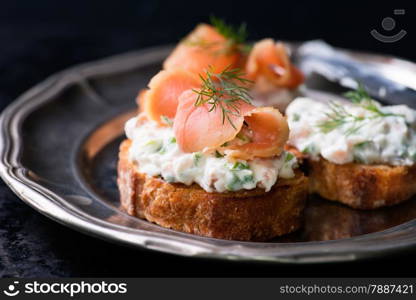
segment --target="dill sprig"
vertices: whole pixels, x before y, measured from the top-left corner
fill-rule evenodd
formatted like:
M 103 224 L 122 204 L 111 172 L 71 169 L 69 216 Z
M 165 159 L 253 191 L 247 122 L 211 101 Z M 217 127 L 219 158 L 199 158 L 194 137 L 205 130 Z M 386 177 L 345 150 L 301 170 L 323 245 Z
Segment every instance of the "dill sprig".
M 210 16 L 210 22 L 219 33 L 226 38 L 226 43 L 214 42 L 209 42 L 201 38 L 195 39 L 188 39 L 184 41 L 186 45 L 191 46 L 196 46 L 208 50 L 222 46 L 220 49 L 215 51 L 214 54 L 230 54 L 239 51 L 247 53 L 251 50 L 251 46 L 246 44 L 245 43 L 248 35 L 245 22 L 238 27 L 233 26 L 228 24 L 223 20 L 214 16 Z
M 224 125 L 226 120 L 231 124 L 234 129 L 237 129 L 233 123 L 230 116 L 232 115 L 239 116 L 240 112 L 239 101 L 243 101 L 249 104 L 251 104 L 252 99 L 249 93 L 248 85 L 253 82 L 243 77 L 244 73 L 238 68 L 232 69 L 228 67 L 219 73 L 214 73 L 210 66 L 206 72 L 205 76 L 199 75 L 202 82 L 202 86 L 200 90 L 193 89 L 194 92 L 198 94 L 195 104 L 196 107 L 205 104 L 209 104 L 209 112 L 220 109 L 222 114 L 222 121 Z
M 362 85 L 360 83 L 356 91 L 350 91 L 344 94 L 351 102 L 372 113 L 372 116 L 357 116 L 350 113 L 345 109 L 343 105 L 337 102 L 330 102 L 329 105 L 331 111 L 325 114 L 328 119 L 316 125 L 323 131 L 321 132 L 327 133 L 335 129 L 339 128 L 345 124 L 349 124 L 353 125 L 345 132 L 348 135 L 356 133 L 364 124 L 362 121 L 391 116 L 404 117 L 403 115 L 381 112 L 379 104 L 370 97 Z
M 353 91 L 349 91 L 343 95 L 345 96 L 345 97 L 351 100 L 351 102 L 356 103 L 354 104 L 359 104 L 365 101 L 372 101 L 371 97 L 369 95 L 362 84 L 360 83 L 359 82 L 357 89 Z
M 210 16 L 210 22 L 215 28 L 218 32 L 226 38 L 231 41 L 235 44 L 244 44 L 248 36 L 246 23 L 243 23 L 238 27 L 228 24 L 223 20 L 214 16 Z
M 403 115 L 394 114 L 390 113 L 385 113 L 380 110 L 378 103 L 371 98 L 361 83 L 359 83 L 356 91 L 350 91 L 344 94 L 345 97 L 351 100 L 352 103 L 356 104 L 369 111 L 372 112 L 380 117 L 395 116 L 402 116 L 403 118 Z
M 329 105 L 331 112 L 325 113 L 328 119 L 324 121 L 317 124 L 323 133 L 328 133 L 344 125 L 345 124 L 350 123 L 353 125 L 347 130 L 346 134 L 351 134 L 357 132 L 361 128 L 362 124 L 359 123 L 365 119 L 365 117 L 357 116 L 350 113 L 340 104 L 336 102 L 330 102 Z

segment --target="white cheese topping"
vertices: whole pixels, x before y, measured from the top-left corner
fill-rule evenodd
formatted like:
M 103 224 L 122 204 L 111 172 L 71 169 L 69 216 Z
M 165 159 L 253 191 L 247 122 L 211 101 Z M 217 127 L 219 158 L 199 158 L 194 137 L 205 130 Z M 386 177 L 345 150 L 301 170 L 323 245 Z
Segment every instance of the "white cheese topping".
M 298 98 L 289 105 L 286 112 L 290 130 L 289 143 L 301 151 L 310 155 L 312 159 L 317 159 L 321 156 L 329 161 L 338 164 L 353 162 L 368 164 L 413 165 L 416 159 L 416 111 L 404 105 L 388 106 L 382 106 L 376 101 L 369 102 L 377 112 L 364 108 L 365 105 L 353 104 L 349 102 L 338 102 L 326 103 L 306 98 Z M 334 119 L 334 110 L 339 112 L 338 117 Z
M 160 176 L 167 182 L 178 182 L 190 185 L 195 182 L 208 192 L 217 192 L 234 191 L 259 187 L 269 191 L 279 177 L 284 178 L 294 178 L 294 169 L 297 165 L 296 157 L 287 152 L 276 158 L 230 161 L 215 152 L 206 152 L 184 153 L 179 149 L 171 127 L 161 127 L 152 121 L 136 126 L 137 118 L 132 118 L 126 123 L 125 128 L 126 135 L 132 142 L 129 152 L 129 159 L 137 164 L 139 172 L 154 176 Z

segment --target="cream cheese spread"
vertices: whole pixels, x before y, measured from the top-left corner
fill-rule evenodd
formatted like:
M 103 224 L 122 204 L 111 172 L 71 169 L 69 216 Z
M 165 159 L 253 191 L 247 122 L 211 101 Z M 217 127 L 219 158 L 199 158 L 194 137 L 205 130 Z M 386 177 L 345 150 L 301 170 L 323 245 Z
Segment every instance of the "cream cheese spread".
M 288 107 L 286 111 L 290 130 L 289 143 L 304 153 L 308 154 L 313 160 L 322 157 L 331 162 L 338 164 L 344 164 L 352 162 L 367 164 L 412 165 L 416 162 L 416 111 L 404 105 L 384 106 L 373 100 L 360 104 L 343 101 L 321 102 L 308 98 L 296 98 Z
M 151 121 L 137 125 L 137 118 L 132 118 L 126 123 L 125 128 L 126 135 L 132 142 L 129 152 L 129 159 L 137 165 L 139 172 L 152 176 L 161 176 L 166 182 L 178 182 L 188 185 L 197 182 L 206 192 L 221 192 L 253 189 L 257 187 L 264 188 L 267 193 L 279 178 L 294 178 L 294 170 L 297 166 L 296 158 L 290 152 L 285 152 L 277 158 L 258 158 L 249 161 L 241 160 L 229 160 L 217 152 L 210 150 L 191 153 L 186 153 L 180 150 L 171 127 L 162 127 Z

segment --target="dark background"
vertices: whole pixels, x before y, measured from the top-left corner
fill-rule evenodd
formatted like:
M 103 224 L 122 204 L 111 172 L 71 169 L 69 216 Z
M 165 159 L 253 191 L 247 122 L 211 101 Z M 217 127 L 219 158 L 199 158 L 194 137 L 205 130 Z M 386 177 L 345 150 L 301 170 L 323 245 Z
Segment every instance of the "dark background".
M 3 1 L 0 7 L 0 111 L 23 92 L 53 73 L 75 64 L 149 46 L 176 42 L 194 27 L 197 22 L 207 21 L 210 14 L 225 18 L 229 23 L 247 22 L 251 40 L 266 37 L 289 40 L 323 39 L 336 46 L 390 54 L 416 61 L 415 31 L 416 9 L 410 2 L 394 1 L 384 4 L 373 1 L 250 1 L 159 1 L 43 1 L 32 1 Z M 34 277 L 39 276 L 235 276 L 414 276 L 416 272 L 409 262 L 415 261 L 413 253 L 406 253 L 377 260 L 358 263 L 298 266 L 224 262 L 192 259 L 127 248 L 98 240 L 68 229 L 42 216 L 21 202 L 4 184 L 0 181 L 0 276 Z M 387 16 L 394 17 L 397 23 L 392 33 L 404 28 L 409 33 L 405 38 L 395 44 L 384 44 L 372 38 L 368 32 L 374 28 L 385 34 L 380 21 Z M 406 9 L 406 16 L 394 16 L 392 11 L 396 8 Z

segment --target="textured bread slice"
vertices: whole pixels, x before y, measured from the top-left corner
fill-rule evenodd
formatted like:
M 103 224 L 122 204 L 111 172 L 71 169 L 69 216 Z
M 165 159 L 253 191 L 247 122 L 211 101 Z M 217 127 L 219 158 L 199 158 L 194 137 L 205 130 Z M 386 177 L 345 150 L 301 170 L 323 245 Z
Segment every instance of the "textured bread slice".
M 120 147 L 118 170 L 118 184 L 120 192 L 121 204 L 128 214 L 145 219 L 165 227 L 185 232 L 214 238 L 249 241 L 263 241 L 297 230 L 301 224 L 302 215 L 308 190 L 307 178 L 299 172 L 294 179 L 287 180 L 279 179 L 271 191 L 267 192 L 261 189 L 247 190 L 237 192 L 215 193 L 208 193 L 196 184 L 189 186 L 178 183 L 169 183 L 157 177 L 152 177 L 138 172 L 136 167 L 128 158 L 128 150 L 131 144 L 130 140 L 125 140 Z
M 352 163 L 340 165 L 332 163 L 322 158 L 318 160 L 306 160 L 306 166 L 308 173 L 310 190 L 311 194 L 315 192 L 327 199 L 341 202 L 354 208 L 363 209 L 373 209 L 385 206 L 390 206 L 406 200 L 416 193 L 416 165 L 408 166 L 370 165 Z

